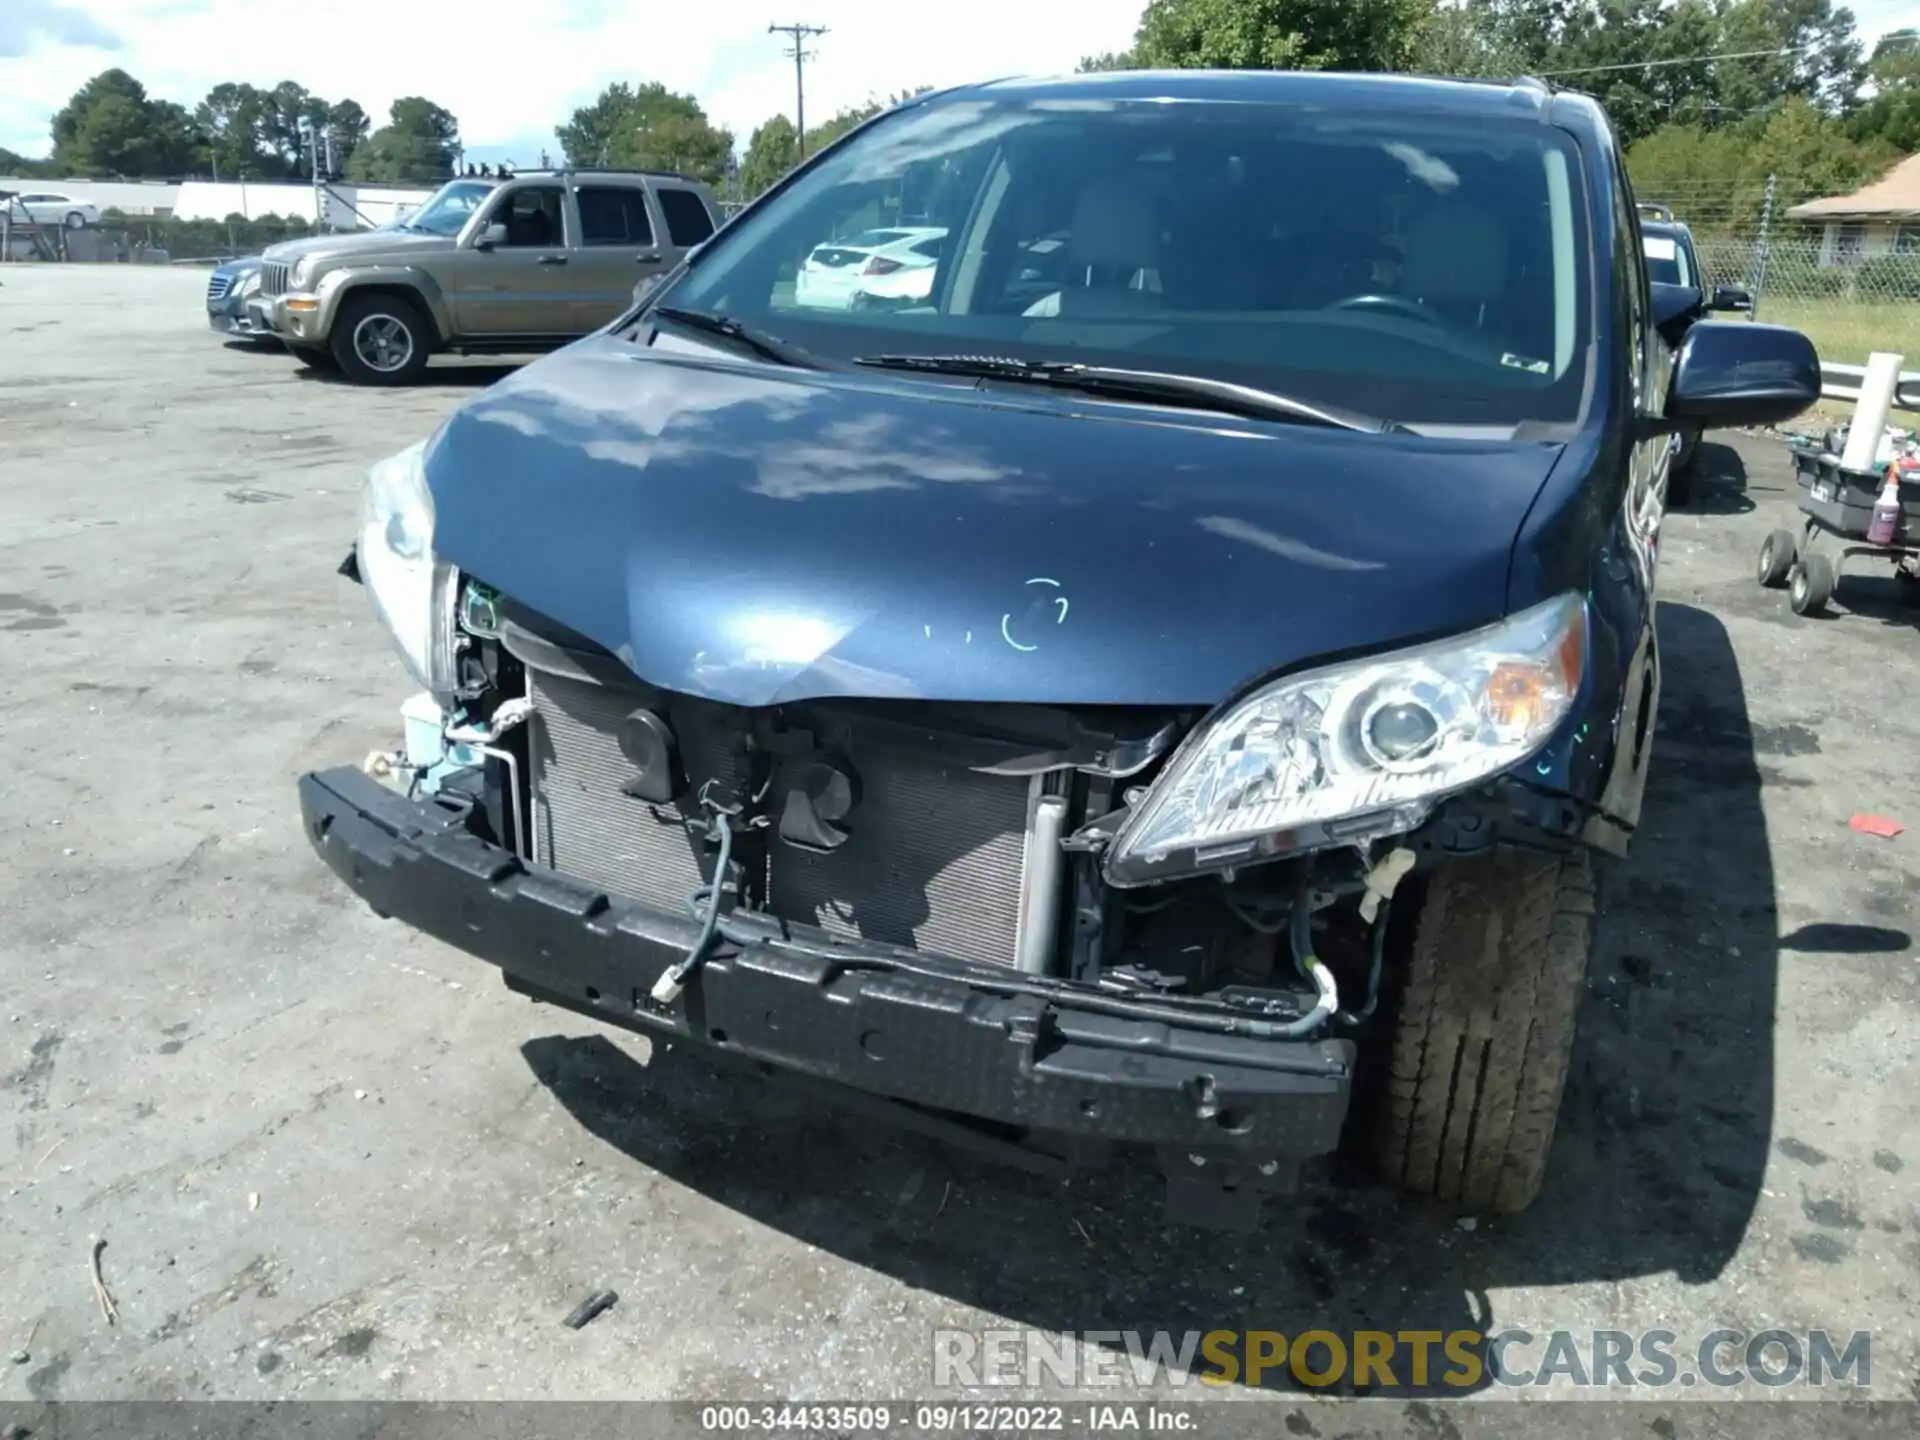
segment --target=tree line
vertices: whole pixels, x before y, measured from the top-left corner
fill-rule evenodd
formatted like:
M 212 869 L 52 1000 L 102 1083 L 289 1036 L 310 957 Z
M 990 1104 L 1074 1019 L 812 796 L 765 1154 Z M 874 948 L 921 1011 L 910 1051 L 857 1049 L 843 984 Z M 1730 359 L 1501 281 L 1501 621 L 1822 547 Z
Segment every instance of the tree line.
M 245 82 L 221 82 L 192 108 L 152 97 L 134 76 L 116 67 L 89 79 L 51 119 L 51 156 L 35 161 L 0 148 L 0 173 L 25 176 L 179 180 L 188 177 L 266 181 L 310 178 L 313 173 L 317 138 L 328 137 L 321 167 L 330 179 L 427 183 L 451 176 L 461 154 L 457 120 L 449 111 L 420 96 L 393 101 L 386 124 L 376 128 L 364 109 L 350 98 L 332 102 L 289 80 L 264 89 Z
M 1534 74 L 1599 97 L 1629 150 L 1629 166 L 1640 194 L 1674 201 L 1710 225 L 1740 231 L 1756 224 L 1772 177 L 1776 212 L 1807 198 L 1851 190 L 1920 148 L 1920 36 L 1907 29 L 1886 36 L 1867 54 L 1850 11 L 1828 0 L 1146 0 L 1131 48 L 1082 60 L 1081 70 L 1194 67 L 1390 71 L 1481 77 Z M 422 96 L 396 100 L 379 129 L 354 100 L 328 101 L 287 80 L 267 89 L 239 82 L 217 85 L 194 109 L 151 97 L 126 71 L 110 70 L 87 82 L 53 119 L 51 160 L 34 163 L 0 150 L 0 171 L 176 178 L 187 174 L 276 179 L 311 174 L 313 135 L 331 132 L 333 173 L 357 180 L 431 183 L 456 172 L 462 154 L 456 117 Z M 791 168 L 803 150 L 791 119 L 779 113 L 753 128 L 743 147 L 695 98 L 654 82 L 622 81 L 577 110 L 554 132 L 568 164 L 678 170 L 711 183 L 731 198 L 751 198 Z M 914 91 L 843 110 L 806 133 L 809 154 Z
M 1642 198 L 1671 200 L 1700 227 L 1746 232 L 1758 224 L 1772 177 L 1774 214 L 1806 199 L 1851 191 L 1920 149 L 1920 36 L 1910 29 L 1887 34 L 1866 54 L 1851 11 L 1828 0 L 1148 0 L 1128 51 L 1086 57 L 1082 71 L 1188 67 L 1382 71 L 1473 77 L 1534 75 L 1599 98 L 1627 149 L 1630 175 Z

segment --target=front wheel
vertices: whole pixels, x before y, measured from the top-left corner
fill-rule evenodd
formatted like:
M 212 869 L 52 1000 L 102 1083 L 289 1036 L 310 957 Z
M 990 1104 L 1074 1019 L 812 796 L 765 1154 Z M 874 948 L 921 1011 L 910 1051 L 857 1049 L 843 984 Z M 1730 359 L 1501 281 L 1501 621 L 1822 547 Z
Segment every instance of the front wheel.
M 433 341 L 431 326 L 419 308 L 406 298 L 385 292 L 346 298 L 334 320 L 330 349 L 345 376 L 357 384 L 397 387 L 414 381 L 426 366 Z
M 1498 854 L 1454 863 L 1434 872 L 1421 896 L 1410 958 L 1393 1023 L 1390 1073 L 1369 1127 L 1376 1164 L 1392 1182 L 1409 1191 L 1477 1210 L 1516 1214 L 1532 1202 L 1542 1184 L 1573 1044 L 1575 1013 L 1587 966 L 1595 913 L 1594 879 L 1584 851 L 1565 856 Z

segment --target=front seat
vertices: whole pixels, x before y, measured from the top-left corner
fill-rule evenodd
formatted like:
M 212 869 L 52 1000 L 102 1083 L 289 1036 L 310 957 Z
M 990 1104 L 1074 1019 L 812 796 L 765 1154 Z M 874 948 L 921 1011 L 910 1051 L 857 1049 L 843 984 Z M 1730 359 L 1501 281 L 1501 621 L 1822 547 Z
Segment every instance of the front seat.
M 1462 209 L 1439 209 L 1416 224 L 1409 238 L 1400 289 L 1451 323 L 1467 329 L 1497 331 L 1508 288 L 1508 248 L 1504 230 L 1491 216 Z
M 1080 194 L 1072 219 L 1068 242 L 1067 278 L 1062 289 L 1027 308 L 1026 315 L 1095 316 L 1122 316 L 1164 309 L 1164 300 L 1157 290 L 1161 252 L 1159 220 L 1140 185 L 1111 179 L 1091 182 Z

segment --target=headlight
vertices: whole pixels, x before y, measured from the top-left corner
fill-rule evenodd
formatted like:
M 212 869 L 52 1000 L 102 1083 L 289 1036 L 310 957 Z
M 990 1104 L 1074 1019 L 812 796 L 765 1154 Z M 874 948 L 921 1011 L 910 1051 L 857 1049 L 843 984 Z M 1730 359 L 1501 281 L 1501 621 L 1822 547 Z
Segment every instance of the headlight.
M 306 289 L 318 262 L 317 257 L 307 256 L 296 261 L 290 274 L 290 287 L 297 290 Z
M 260 288 L 262 281 L 262 271 L 256 268 L 244 277 L 236 288 L 236 293 L 242 297 L 252 294 Z
M 1287 677 L 1257 691 L 1206 722 L 1190 737 L 1117 836 L 1105 866 L 1110 883 L 1124 886 L 1264 860 L 1307 844 L 1401 833 L 1422 823 L 1436 800 L 1514 765 L 1543 747 L 1573 705 L 1586 659 L 1585 608 L 1579 597 L 1566 595 L 1469 635 Z
M 432 548 L 434 510 L 422 463 L 427 442 L 421 442 L 371 467 L 365 486 L 357 550 L 358 569 L 377 615 L 393 637 L 410 674 L 444 705 L 451 701 L 455 687 L 452 608 L 458 580 L 453 568 L 439 561 Z

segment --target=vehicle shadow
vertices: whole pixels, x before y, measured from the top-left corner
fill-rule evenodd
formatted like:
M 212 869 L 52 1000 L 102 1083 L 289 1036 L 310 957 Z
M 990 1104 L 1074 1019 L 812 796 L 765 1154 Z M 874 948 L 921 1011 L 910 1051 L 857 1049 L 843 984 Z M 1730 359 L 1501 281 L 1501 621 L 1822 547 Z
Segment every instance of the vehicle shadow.
M 1759 1193 L 1770 1143 L 1777 925 L 1760 777 L 1737 664 L 1723 626 L 1701 609 L 1660 606 L 1665 694 L 1645 812 L 1632 859 L 1603 872 L 1601 918 L 1549 1180 L 1536 1205 L 1519 1218 L 1472 1217 L 1404 1198 L 1344 1164 L 1310 1180 L 1299 1197 L 1272 1202 L 1257 1236 L 1231 1236 L 1163 1224 L 1158 1178 L 1136 1170 L 1098 1173 L 1066 1183 L 1009 1169 L 923 1138 L 861 1123 L 752 1073 L 715 1069 L 702 1052 L 655 1043 L 644 1065 L 606 1038 L 540 1037 L 522 1048 L 533 1074 L 586 1129 L 649 1167 L 752 1219 L 848 1260 L 1014 1323 L 1054 1331 L 1211 1331 L 1500 1331 L 1490 1290 L 1610 1281 L 1667 1272 L 1692 1285 L 1714 1279 L 1738 1249 Z M 1462 1396 L 1493 1382 L 1449 1380 L 1438 1351 L 1425 1388 L 1400 1370 L 1398 1395 Z M 1262 1388 L 1298 1389 L 1282 1369 L 1262 1376 Z
M 1745 514 L 1757 508 L 1750 491 L 1745 462 L 1732 446 L 1703 439 L 1694 461 L 1695 471 L 1693 493 L 1684 509 L 1685 513 L 1705 515 L 1724 515 Z
M 484 362 L 466 361 L 456 358 L 431 363 L 408 388 L 461 388 L 484 389 L 516 372 L 526 361 L 501 362 L 491 360 Z M 294 373 L 301 382 L 348 386 L 354 385 L 336 370 L 324 370 L 301 366 Z
M 1899 580 L 1891 571 L 1887 561 L 1870 556 L 1849 556 L 1837 582 L 1830 606 L 1819 618 L 1824 619 L 1858 618 L 1871 620 L 1888 627 L 1912 629 L 1920 625 L 1920 585 Z

